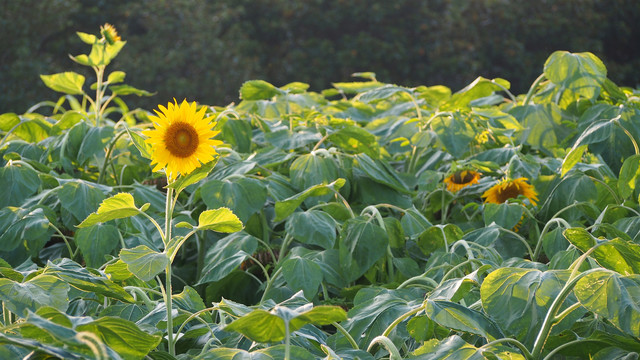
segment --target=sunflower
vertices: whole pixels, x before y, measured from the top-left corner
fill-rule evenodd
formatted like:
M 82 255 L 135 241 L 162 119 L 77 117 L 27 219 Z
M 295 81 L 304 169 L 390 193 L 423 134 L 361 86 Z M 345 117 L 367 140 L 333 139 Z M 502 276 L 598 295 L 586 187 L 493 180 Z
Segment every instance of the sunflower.
M 478 183 L 482 173 L 472 170 L 461 170 L 455 172 L 449 176 L 444 179 L 448 191 L 454 193 L 458 191 L 467 186 Z
M 108 23 L 105 23 L 104 25 L 100 27 L 100 32 L 103 36 L 106 41 L 111 45 L 117 41 L 121 41 L 121 37 L 118 34 L 116 28 L 112 25 Z
M 159 105 L 160 111 L 154 110 L 158 116 L 150 116 L 154 129 L 143 131 L 144 135 L 149 137 L 144 141 L 151 146 L 151 158 L 154 172 L 165 168 L 168 179 L 175 179 L 180 174 L 184 176 L 192 172 L 203 163 L 207 163 L 212 160 L 217 153 L 215 147 L 223 142 L 211 139 L 220 132 L 211 130 L 216 123 L 204 118 L 206 108 L 204 107 L 197 111 L 195 102 L 189 104 L 185 99 L 179 106 L 174 98 L 175 104 L 169 103 L 167 107 Z
M 508 200 L 517 198 L 521 195 L 528 199 L 531 204 L 535 206 L 538 200 L 536 191 L 535 191 L 534 187 L 526 182 L 526 178 L 523 177 L 515 179 L 509 179 L 505 178 L 503 179 L 483 193 L 482 197 L 485 198 L 485 202 L 489 203 L 502 204 Z

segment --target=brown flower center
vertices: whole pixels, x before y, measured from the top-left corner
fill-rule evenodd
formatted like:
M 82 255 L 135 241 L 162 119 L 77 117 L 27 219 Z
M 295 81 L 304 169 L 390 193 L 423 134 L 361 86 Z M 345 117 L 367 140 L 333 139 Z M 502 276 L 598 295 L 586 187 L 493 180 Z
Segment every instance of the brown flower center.
M 520 190 L 520 187 L 516 184 L 510 183 L 498 190 L 497 194 L 498 202 L 503 203 L 510 199 L 513 199 L 518 198 L 519 194 L 520 195 L 524 193 Z
M 183 122 L 177 122 L 170 125 L 165 134 L 164 140 L 166 147 L 173 156 L 182 158 L 186 158 L 192 155 L 197 150 L 199 143 L 198 135 L 194 127 L 187 123 Z
M 465 184 L 471 182 L 474 178 L 474 173 L 473 173 L 469 171 L 460 171 L 453 174 L 452 179 L 453 183 L 458 184 Z

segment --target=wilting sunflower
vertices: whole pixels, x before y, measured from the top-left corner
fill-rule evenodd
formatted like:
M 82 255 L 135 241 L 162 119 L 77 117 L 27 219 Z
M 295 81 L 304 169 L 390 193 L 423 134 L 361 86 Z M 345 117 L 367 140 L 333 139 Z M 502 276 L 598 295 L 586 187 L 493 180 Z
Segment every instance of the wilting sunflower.
M 448 191 L 454 193 L 460 190 L 465 187 L 478 183 L 482 173 L 472 170 L 461 170 L 455 172 L 449 176 L 444 179 Z
M 211 139 L 220 132 L 211 130 L 216 123 L 204 118 L 206 108 L 204 107 L 197 111 L 195 102 L 189 104 L 185 99 L 179 106 L 174 98 L 175 104 L 169 103 L 167 108 L 159 104 L 160 111 L 154 110 L 158 116 L 149 116 L 155 128 L 142 133 L 149 137 L 144 141 L 151 145 L 153 171 L 158 171 L 164 168 L 169 179 L 175 179 L 179 174 L 187 175 L 203 164 L 211 161 L 217 153 L 215 147 L 223 142 Z
M 510 199 L 514 199 L 521 195 L 528 199 L 531 204 L 535 206 L 538 200 L 536 191 L 535 191 L 534 187 L 526 182 L 526 178 L 523 177 L 515 179 L 503 179 L 483 193 L 482 197 L 485 198 L 485 202 L 490 203 L 501 204 Z

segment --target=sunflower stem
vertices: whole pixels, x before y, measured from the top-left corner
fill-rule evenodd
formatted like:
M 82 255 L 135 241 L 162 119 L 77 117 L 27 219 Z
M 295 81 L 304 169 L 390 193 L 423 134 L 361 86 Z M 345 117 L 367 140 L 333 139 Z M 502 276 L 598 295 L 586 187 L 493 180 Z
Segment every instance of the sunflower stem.
M 171 262 L 170 260 L 165 269 L 166 274 L 165 283 L 165 302 L 167 313 L 167 331 L 168 351 L 170 355 L 175 356 L 175 347 L 173 335 L 172 302 L 172 275 Z M 171 224 L 173 205 L 172 207 L 173 199 L 174 189 L 170 187 L 167 188 L 165 211 L 165 235 L 163 241 L 166 247 L 171 239 Z M 168 178 L 169 184 L 171 182 Z

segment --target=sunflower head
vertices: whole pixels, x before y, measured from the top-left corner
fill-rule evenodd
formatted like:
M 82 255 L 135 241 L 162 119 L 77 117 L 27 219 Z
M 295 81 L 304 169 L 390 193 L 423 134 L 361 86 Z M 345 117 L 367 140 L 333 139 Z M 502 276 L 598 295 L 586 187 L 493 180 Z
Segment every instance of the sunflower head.
M 104 25 L 100 27 L 100 32 L 109 45 L 113 45 L 116 41 L 121 41 L 121 37 L 118 34 L 116 28 L 112 25 L 108 23 L 105 23 Z
M 535 206 L 538 200 L 536 191 L 535 191 L 534 187 L 526 182 L 527 178 L 521 177 L 522 178 L 512 179 L 504 178 L 492 187 L 485 191 L 482 197 L 485 198 L 485 202 L 489 203 L 502 204 L 508 200 L 517 198 L 521 195 L 525 197 L 531 204 Z
M 453 173 L 449 176 L 444 179 L 448 191 L 454 193 L 460 190 L 465 187 L 478 183 L 482 173 L 472 170 L 460 170 Z
M 145 142 L 151 145 L 151 158 L 154 172 L 165 169 L 167 177 L 174 180 L 179 174 L 184 176 L 190 173 L 203 164 L 213 160 L 217 153 L 215 147 L 223 142 L 211 139 L 220 132 L 213 130 L 215 123 L 204 117 L 207 108 L 203 107 L 197 112 L 196 102 L 188 103 L 185 99 L 179 106 L 175 98 L 173 103 L 169 103 L 167 107 L 159 105 L 159 110 L 154 110 L 158 116 L 149 116 L 155 128 L 142 133 L 148 137 Z

